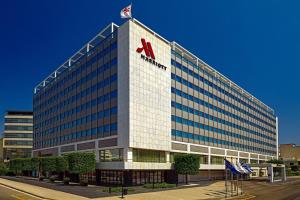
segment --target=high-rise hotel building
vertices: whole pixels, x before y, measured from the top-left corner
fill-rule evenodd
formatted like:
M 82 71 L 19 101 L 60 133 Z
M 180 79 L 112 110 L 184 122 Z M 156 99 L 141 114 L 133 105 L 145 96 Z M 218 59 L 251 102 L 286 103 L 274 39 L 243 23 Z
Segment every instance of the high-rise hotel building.
M 109 183 L 119 183 L 122 174 L 128 184 L 141 184 L 151 181 L 174 181 L 172 163 L 175 153 L 188 153 L 199 154 L 201 163 L 199 174 L 193 178 L 204 178 L 208 176 L 223 176 L 224 168 L 224 156 L 234 162 L 238 160 L 250 163 L 264 162 L 269 159 L 277 157 L 278 147 L 278 126 L 277 119 L 273 110 L 187 50 L 175 42 L 170 42 L 135 19 L 131 19 L 120 26 L 113 23 L 105 28 L 36 87 L 34 93 L 34 155 L 60 155 L 76 151 L 86 151 L 95 152 L 97 160 L 97 182 L 102 184 Z

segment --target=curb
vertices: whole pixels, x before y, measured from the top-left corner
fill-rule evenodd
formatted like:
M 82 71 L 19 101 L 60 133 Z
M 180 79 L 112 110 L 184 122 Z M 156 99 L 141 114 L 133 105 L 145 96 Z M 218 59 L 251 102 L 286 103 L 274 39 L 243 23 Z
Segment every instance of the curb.
M 0 185 L 2 185 L 9 188 L 19 191 L 23 193 L 28 194 L 35 197 L 46 200 L 55 200 L 57 199 L 52 199 L 43 197 L 29 192 L 15 187 L 13 187 L 9 185 L 2 183 L 0 183 Z

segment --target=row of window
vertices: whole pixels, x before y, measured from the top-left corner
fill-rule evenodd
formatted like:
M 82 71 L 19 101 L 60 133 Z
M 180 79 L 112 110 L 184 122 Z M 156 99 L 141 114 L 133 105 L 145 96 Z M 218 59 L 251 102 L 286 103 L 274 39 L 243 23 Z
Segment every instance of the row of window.
M 72 96 L 61 102 L 55 106 L 53 106 L 50 108 L 41 112 L 39 111 L 42 111 L 38 109 L 37 108 L 35 112 L 39 112 L 41 113 L 37 115 L 37 117 L 41 117 L 46 116 L 52 113 L 56 112 L 73 103 L 80 100 L 93 93 L 99 90 L 108 86 L 117 81 L 117 74 L 114 74 L 109 77 L 89 87 L 82 91 L 77 93 L 77 94 Z M 54 98 L 53 101 L 58 102 L 59 100 L 59 98 Z M 101 99 L 99 99 L 99 104 L 101 101 Z
M 212 109 L 222 114 L 224 114 L 230 117 L 232 117 L 241 121 L 246 121 L 246 119 L 241 118 L 243 117 L 238 117 L 238 116 L 232 113 L 218 107 L 205 101 L 193 96 L 186 93 L 180 90 L 176 89 L 172 87 L 171 90 L 171 92 L 177 95 L 186 99 L 194 102 L 204 106 L 208 108 Z M 276 136 L 276 133 L 274 132 L 268 132 Z M 247 121 L 251 122 L 248 120 L 247 120 Z
M 172 115 L 172 121 L 178 123 L 190 126 L 194 126 L 195 127 L 206 131 L 210 131 L 216 133 L 232 137 L 244 140 L 271 147 L 275 148 L 277 146 L 263 141 L 252 138 L 225 130 L 214 127 L 200 123 L 196 122 L 186 119 L 176 116 Z
M 268 150 L 262 148 L 246 145 L 224 140 L 211 137 L 207 136 L 200 135 L 186 132 L 172 129 L 172 136 L 181 138 L 186 138 L 192 141 L 200 141 L 208 143 L 208 142 L 221 145 L 226 145 L 230 147 L 232 148 L 230 149 L 243 149 L 244 151 L 248 151 L 260 153 L 264 152 L 271 155 L 276 155 L 276 151 Z
M 206 90 L 188 81 L 183 78 L 176 75 L 172 73 L 172 79 L 194 90 L 206 96 L 216 100 L 217 101 L 223 104 L 236 110 L 237 111 L 249 116 L 256 120 L 261 122 L 273 128 L 276 128 L 276 126 L 256 116 L 249 112 L 244 109 L 242 109 L 239 107 L 221 98 Z
M 249 129 L 236 124 L 225 120 L 208 114 L 200 111 L 196 109 L 194 109 L 172 101 L 172 107 L 174 107 L 181 110 L 186 112 L 191 113 L 198 116 L 203 117 L 209 120 L 223 124 L 248 133 L 274 141 L 276 141 L 276 139 L 267 135 Z
M 123 149 L 108 149 L 104 150 L 100 150 L 100 161 L 103 162 L 110 162 L 119 161 L 123 161 Z
M 133 162 L 150 162 L 161 163 L 165 163 L 166 161 L 166 156 L 164 151 L 145 150 L 143 149 L 133 149 Z
M 27 133 L 23 134 L 25 133 L 4 133 L 4 138 L 32 138 L 32 134 Z
M 265 117 L 269 119 L 270 120 L 275 122 L 274 118 L 269 117 L 269 116 L 255 108 L 241 99 L 235 96 L 218 86 L 212 82 L 208 80 L 184 66 L 174 60 L 172 60 L 172 65 L 183 71 L 204 83 L 210 87 L 229 97 L 239 103 L 251 109 Z
M 173 93 L 187 99 L 195 102 L 206 107 L 214 110 L 223 114 L 227 114 L 230 113 L 226 111 L 217 107 L 217 106 L 210 104 L 200 99 L 188 94 L 176 89 L 172 87 L 172 93 Z
M 33 127 L 31 126 L 7 126 L 6 124 L 5 129 L 6 130 L 13 131 L 11 130 L 16 131 L 32 131 L 33 129 Z
M 33 119 L 31 117 L 30 119 L 24 118 L 5 118 L 5 123 L 33 123 Z
M 100 59 L 101 58 L 102 58 L 113 50 L 118 48 L 117 47 L 117 43 L 115 35 L 117 34 L 116 32 L 111 34 L 115 36 L 113 37 L 108 37 L 103 40 L 95 46 L 87 53 L 79 59 L 74 62 L 71 67 L 75 67 L 82 62 L 90 56 L 97 51 L 96 55 L 95 55 L 83 65 L 76 70 L 72 72 L 71 76 L 66 76 L 62 78 L 61 79 L 62 75 L 66 72 L 71 73 L 65 68 L 61 69 L 60 74 L 60 76 L 61 80 L 60 80 L 54 85 L 53 86 L 55 87 L 47 88 L 47 93 L 51 95 L 52 93 L 56 92 L 56 89 L 60 88 L 64 85 L 69 81 L 72 80 L 78 76 L 83 71 L 92 66 L 95 61 Z M 38 90 L 35 96 L 39 97 L 43 95 L 40 91 L 45 91 L 43 90 Z M 103 43 L 104 44 L 108 44 L 106 43 L 108 42 L 112 43 L 105 48 L 98 48 L 100 47 L 104 47 Z M 110 40 L 112 41 L 107 41 Z
M 49 131 L 45 132 L 40 132 L 40 135 L 43 135 L 52 134 L 56 132 L 62 131 L 80 126 L 80 125 L 84 125 L 96 120 L 98 120 L 100 121 L 100 125 L 103 124 L 102 119 L 104 118 L 108 118 L 113 115 L 115 115 L 116 117 L 117 111 L 117 107 L 113 107 L 113 108 L 106 109 L 97 113 L 85 116 L 67 123 L 65 123 L 59 126 L 56 127 L 58 128 L 50 128 Z
M 73 140 L 82 139 L 80 138 L 87 137 L 92 137 L 94 136 L 98 138 L 108 137 L 109 136 L 116 135 L 117 133 L 117 123 L 111 123 L 113 124 L 108 124 L 100 126 L 99 126 L 96 128 L 89 129 L 81 131 L 79 131 L 64 135 L 56 137 L 51 138 L 47 138 L 47 140 L 43 140 L 43 138 L 39 138 L 39 140 L 34 140 L 36 141 L 35 146 L 35 148 L 42 148 L 56 145 Z M 34 137 L 39 137 L 35 135 Z
M 237 90 L 226 83 L 225 83 L 218 79 L 217 78 L 206 71 L 200 66 L 197 65 L 191 61 L 184 57 L 180 54 L 179 53 L 172 50 L 171 53 L 177 58 L 187 63 L 194 68 L 203 73 L 212 79 L 218 82 L 229 90 L 235 93 L 237 96 L 241 97 L 245 96 L 242 93 Z M 264 111 L 272 116 L 274 115 L 273 111 L 269 110 L 269 109 L 264 107 L 253 101 L 252 103 L 256 106 L 261 110 Z
M 103 104 L 108 101 L 117 98 L 117 90 L 114 90 L 109 93 L 105 94 L 86 103 L 69 110 L 50 118 L 49 119 L 40 121 L 41 118 L 37 117 L 39 116 L 35 116 L 35 118 L 40 119 L 35 121 L 35 128 L 43 127 L 54 123 L 55 122 L 63 120 L 68 118 L 72 116 L 77 113 L 79 113 L 85 110 L 88 110 L 99 104 Z M 117 111 L 112 111 L 115 112 Z
M 7 145 L 17 145 L 28 146 L 32 146 L 32 141 L 27 141 L 13 140 L 5 140 L 4 144 Z

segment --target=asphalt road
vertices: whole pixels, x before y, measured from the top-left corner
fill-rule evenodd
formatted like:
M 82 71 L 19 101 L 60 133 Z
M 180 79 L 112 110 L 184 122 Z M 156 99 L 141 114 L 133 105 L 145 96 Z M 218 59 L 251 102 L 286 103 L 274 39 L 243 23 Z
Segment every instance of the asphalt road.
M 0 185 L 0 200 L 41 200 L 40 198 L 36 198 L 21 192 L 19 192 L 13 189 L 8 188 L 4 186 Z
M 248 194 L 252 195 L 254 197 L 248 199 L 267 200 L 300 200 L 300 180 L 298 179 L 299 180 L 295 180 L 285 183 L 274 183 L 272 184 L 264 182 L 260 182 L 252 181 L 244 182 L 243 190 Z

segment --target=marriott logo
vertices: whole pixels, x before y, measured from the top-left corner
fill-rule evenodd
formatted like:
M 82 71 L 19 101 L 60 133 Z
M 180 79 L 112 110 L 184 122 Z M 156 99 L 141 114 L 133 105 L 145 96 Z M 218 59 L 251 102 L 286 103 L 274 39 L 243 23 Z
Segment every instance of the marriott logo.
M 142 54 L 141 54 L 141 58 L 146 61 L 164 70 L 168 69 L 167 68 L 167 67 L 155 61 L 155 56 L 153 51 L 152 46 L 150 42 L 145 42 L 147 41 L 143 38 L 141 39 L 142 47 L 137 48 L 136 52 L 139 53 L 145 52 L 146 56 Z

